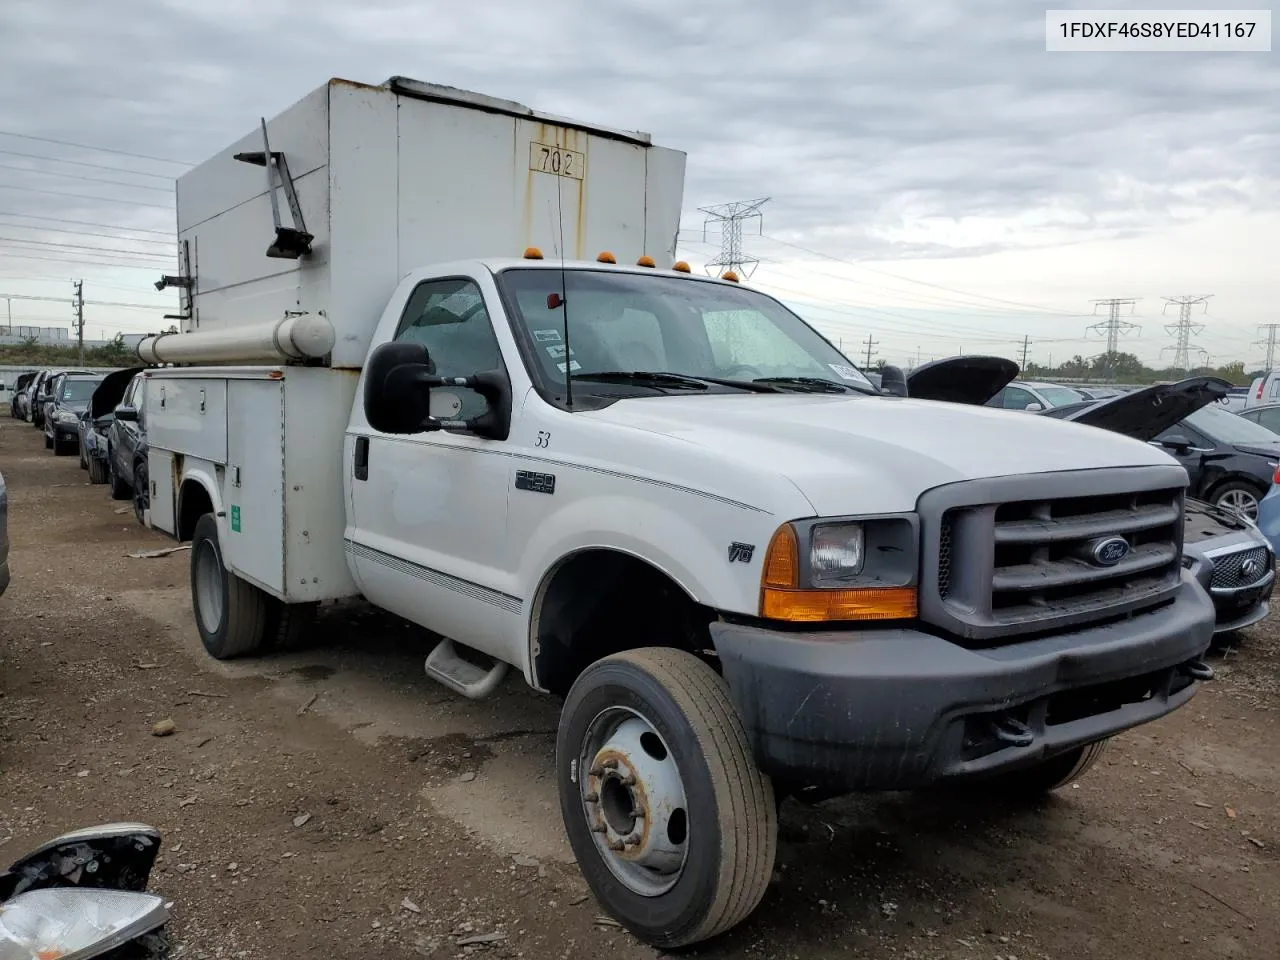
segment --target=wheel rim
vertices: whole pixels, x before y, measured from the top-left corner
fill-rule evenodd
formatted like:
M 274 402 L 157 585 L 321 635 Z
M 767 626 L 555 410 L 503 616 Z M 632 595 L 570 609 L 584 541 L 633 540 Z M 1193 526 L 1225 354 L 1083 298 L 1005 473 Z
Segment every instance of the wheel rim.
M 1258 498 L 1249 491 L 1236 489 L 1224 492 L 1218 500 L 1218 505 L 1224 508 L 1240 514 L 1252 520 L 1256 520 L 1258 511 Z
M 196 603 L 199 615 L 206 632 L 210 634 L 216 633 L 221 624 L 223 610 L 221 562 L 211 541 L 203 540 L 197 545 L 195 558 L 196 570 Z
M 149 505 L 149 492 L 147 473 L 135 471 L 135 481 L 133 494 L 134 498 L 135 513 L 139 523 L 144 523 L 146 510 Z
M 601 712 L 588 726 L 578 764 L 580 805 L 601 857 L 615 877 L 632 892 L 645 897 L 657 897 L 675 886 L 688 858 L 688 822 L 686 792 L 673 753 L 651 723 L 641 714 L 629 708 L 613 707 Z

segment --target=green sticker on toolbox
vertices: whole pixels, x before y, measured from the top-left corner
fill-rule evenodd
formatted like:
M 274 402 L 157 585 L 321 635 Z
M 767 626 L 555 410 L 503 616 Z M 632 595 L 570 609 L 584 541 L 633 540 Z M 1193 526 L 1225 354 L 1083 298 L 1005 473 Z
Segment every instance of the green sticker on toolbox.
M 239 506 L 233 505 L 231 508 L 231 531 L 238 533 L 241 531 L 241 514 Z

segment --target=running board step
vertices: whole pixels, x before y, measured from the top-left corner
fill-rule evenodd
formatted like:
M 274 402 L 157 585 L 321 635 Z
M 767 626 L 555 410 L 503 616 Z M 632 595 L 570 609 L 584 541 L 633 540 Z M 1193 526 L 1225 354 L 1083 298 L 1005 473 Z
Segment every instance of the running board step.
M 424 664 L 426 675 L 447 687 L 471 699 L 484 699 L 494 692 L 505 676 L 508 666 L 505 662 L 497 661 L 488 669 L 471 662 L 461 656 L 452 640 L 444 639 L 429 654 Z

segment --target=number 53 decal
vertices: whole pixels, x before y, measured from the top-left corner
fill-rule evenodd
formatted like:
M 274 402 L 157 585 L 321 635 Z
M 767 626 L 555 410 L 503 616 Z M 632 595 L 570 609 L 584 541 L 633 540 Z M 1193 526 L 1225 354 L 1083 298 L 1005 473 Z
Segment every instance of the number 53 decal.
M 551 437 L 550 432 L 541 429 L 537 434 L 534 445 L 539 448 L 548 448 Z

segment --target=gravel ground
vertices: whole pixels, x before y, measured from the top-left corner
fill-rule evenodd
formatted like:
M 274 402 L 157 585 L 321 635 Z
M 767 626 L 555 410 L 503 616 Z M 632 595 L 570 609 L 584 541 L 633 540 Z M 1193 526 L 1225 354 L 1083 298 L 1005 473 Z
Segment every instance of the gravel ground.
M 483 704 L 465 701 L 426 680 L 420 668 L 429 641 L 418 631 L 357 606 L 327 611 L 307 649 L 229 665 L 205 657 L 191 622 L 186 553 L 135 559 L 128 554 L 172 544 L 135 524 L 129 509 L 89 483 L 73 457 L 52 457 L 30 425 L 0 418 L 0 464 L 10 489 L 13 585 L 0 602 L 0 859 L 64 830 L 117 818 L 151 822 L 165 837 L 152 887 L 175 901 L 173 932 L 183 957 L 353 957 L 651 958 L 657 954 L 601 918 L 571 858 L 559 819 L 551 772 L 556 706 L 513 681 Z M 784 808 L 778 872 L 760 910 L 742 927 L 692 953 L 709 957 L 820 958 L 847 956 L 972 960 L 1093 957 L 1149 960 L 1275 956 L 1280 924 L 1280 632 L 1271 619 L 1211 658 L 1221 677 L 1178 714 L 1118 738 L 1099 768 L 1034 808 L 937 795 L 874 796 Z M 176 733 L 153 736 L 160 720 L 173 720 Z

